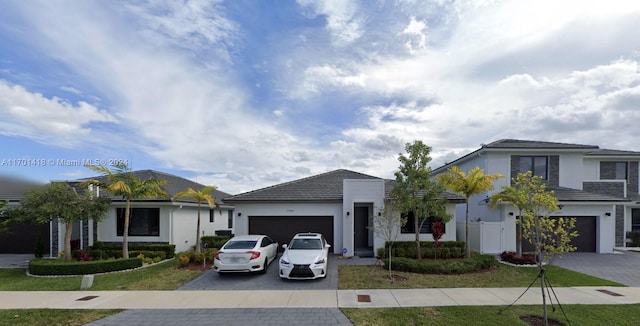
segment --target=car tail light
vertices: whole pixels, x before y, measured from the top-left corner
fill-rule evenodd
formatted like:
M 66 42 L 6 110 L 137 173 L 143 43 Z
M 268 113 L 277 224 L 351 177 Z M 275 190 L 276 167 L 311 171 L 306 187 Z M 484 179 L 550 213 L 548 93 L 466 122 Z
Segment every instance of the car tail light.
M 219 260 L 220 260 L 219 255 L 224 253 L 221 251 L 219 251 L 215 254 L 214 259 Z
M 250 251 L 246 252 L 251 254 L 251 256 L 250 260 L 252 260 L 256 259 L 260 257 L 260 252 L 256 251 Z

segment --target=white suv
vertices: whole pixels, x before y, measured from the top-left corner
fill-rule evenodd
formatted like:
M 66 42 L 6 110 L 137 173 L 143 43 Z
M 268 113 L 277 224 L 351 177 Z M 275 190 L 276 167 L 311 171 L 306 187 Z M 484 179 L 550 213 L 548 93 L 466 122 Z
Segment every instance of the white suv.
M 316 233 L 298 233 L 292 239 L 289 245 L 283 244 L 285 250 L 280 259 L 279 270 L 279 275 L 281 278 L 294 279 L 314 279 L 322 277 L 326 277 L 327 271 L 328 253 L 330 246 L 322 234 Z

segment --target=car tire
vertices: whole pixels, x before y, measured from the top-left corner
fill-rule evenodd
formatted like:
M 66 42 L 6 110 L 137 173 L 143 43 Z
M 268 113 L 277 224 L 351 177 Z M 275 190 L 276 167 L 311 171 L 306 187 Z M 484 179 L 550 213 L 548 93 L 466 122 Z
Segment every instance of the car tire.
M 265 274 L 267 273 L 268 265 L 268 258 L 269 257 L 265 258 L 263 269 L 260 271 L 258 272 L 261 274 Z

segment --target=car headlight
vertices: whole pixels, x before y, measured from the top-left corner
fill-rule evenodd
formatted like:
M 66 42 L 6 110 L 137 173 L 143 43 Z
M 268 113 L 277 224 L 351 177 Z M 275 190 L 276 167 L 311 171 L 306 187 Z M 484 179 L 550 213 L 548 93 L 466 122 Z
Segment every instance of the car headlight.
M 281 258 L 280 263 L 285 265 L 289 265 L 290 263 L 286 260 L 283 258 Z
M 321 264 L 325 263 L 325 259 L 323 258 L 318 259 L 320 260 L 315 261 L 315 264 Z

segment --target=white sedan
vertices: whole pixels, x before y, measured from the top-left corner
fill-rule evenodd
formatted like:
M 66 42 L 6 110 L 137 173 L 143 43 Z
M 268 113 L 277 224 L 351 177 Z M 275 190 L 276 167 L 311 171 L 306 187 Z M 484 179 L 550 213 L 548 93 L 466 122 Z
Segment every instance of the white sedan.
M 213 267 L 216 272 L 255 272 L 266 273 L 268 266 L 277 256 L 278 243 L 274 241 L 266 235 L 244 235 L 234 237 L 227 241 L 216 254 Z
M 316 233 L 299 233 L 294 236 L 289 245 L 283 245 L 285 250 L 280 259 L 279 274 L 280 278 L 295 279 L 313 279 L 326 277 L 327 273 L 328 251 L 331 246 L 327 242 L 322 234 Z

